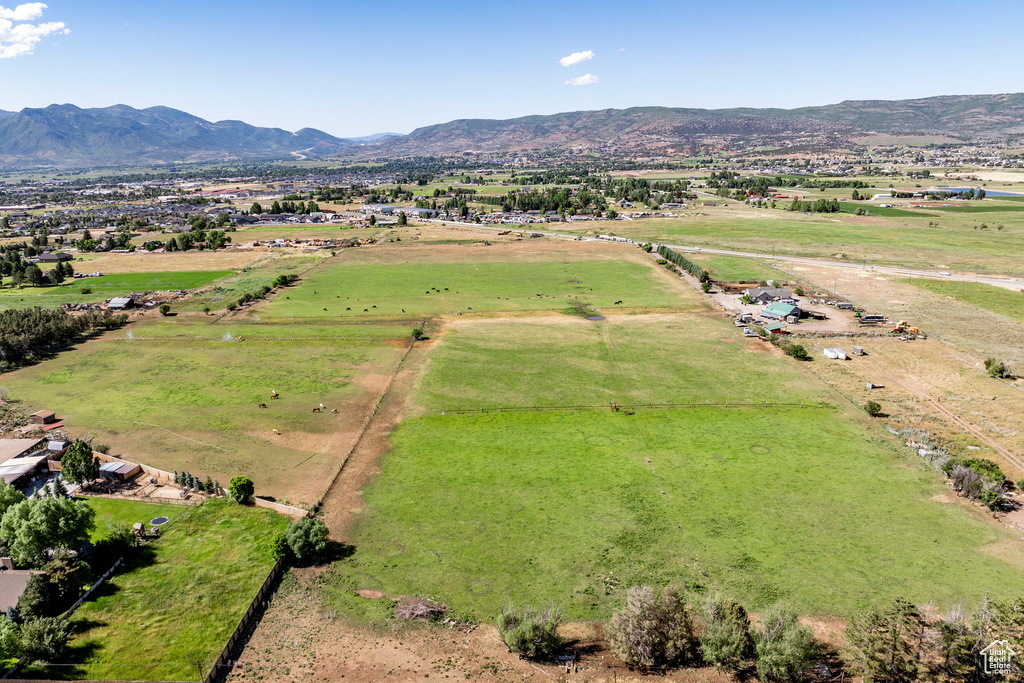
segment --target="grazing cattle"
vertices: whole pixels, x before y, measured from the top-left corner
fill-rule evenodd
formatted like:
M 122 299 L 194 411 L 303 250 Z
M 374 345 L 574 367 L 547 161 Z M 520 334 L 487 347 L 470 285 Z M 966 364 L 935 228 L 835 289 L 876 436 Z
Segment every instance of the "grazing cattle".
M 259 408 L 263 408 L 263 409 L 267 408 L 267 406 L 266 404 L 261 402 L 258 405 Z
M 320 409 L 326 409 L 325 405 L 322 403 L 319 404 Z
M 280 432 L 276 429 L 272 429 L 272 433 L 276 435 L 280 435 Z
M 322 410 L 318 407 L 314 407 L 312 410 L 313 413 L 320 413 L 321 411 Z
M 279 398 L 279 394 L 275 391 L 277 390 L 272 390 L 271 397 L 273 399 L 277 399 Z
M 615 302 L 615 305 L 620 305 L 624 302 L 620 300 Z
M 332 409 L 331 412 L 334 413 L 338 413 L 338 410 L 336 409 Z

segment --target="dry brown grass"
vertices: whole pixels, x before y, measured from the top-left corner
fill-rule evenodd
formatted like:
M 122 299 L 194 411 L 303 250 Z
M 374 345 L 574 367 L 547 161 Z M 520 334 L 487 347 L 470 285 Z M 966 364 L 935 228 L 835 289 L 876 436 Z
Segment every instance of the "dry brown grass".
M 258 260 L 273 257 L 264 252 L 235 250 L 211 252 L 197 252 L 151 253 L 142 251 L 126 254 L 102 254 L 74 264 L 76 271 L 82 272 L 127 273 L 205 271 L 240 269 Z

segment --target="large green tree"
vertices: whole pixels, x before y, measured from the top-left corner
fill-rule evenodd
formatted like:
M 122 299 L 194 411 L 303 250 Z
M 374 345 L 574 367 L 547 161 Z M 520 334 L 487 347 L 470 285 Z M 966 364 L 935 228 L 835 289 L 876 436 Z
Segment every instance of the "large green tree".
M 99 478 L 99 460 L 94 457 L 92 447 L 87 443 L 81 440 L 76 440 L 67 450 L 61 459 L 61 471 L 64 478 L 76 484 L 82 485 Z
M 44 563 L 47 550 L 60 548 L 78 550 L 88 540 L 90 531 L 95 525 L 95 511 L 84 502 L 77 502 L 67 498 L 44 497 L 25 500 L 8 509 L 0 523 L 0 537 L 10 548 L 12 556 L 18 563 L 40 565 Z
M 242 475 L 232 477 L 229 484 L 229 494 L 237 503 L 245 503 L 249 498 L 253 496 L 255 489 L 252 481 L 249 477 Z
M 3 514 L 11 507 L 27 499 L 17 488 L 12 485 L 5 482 L 0 482 L 0 518 L 2 518 Z

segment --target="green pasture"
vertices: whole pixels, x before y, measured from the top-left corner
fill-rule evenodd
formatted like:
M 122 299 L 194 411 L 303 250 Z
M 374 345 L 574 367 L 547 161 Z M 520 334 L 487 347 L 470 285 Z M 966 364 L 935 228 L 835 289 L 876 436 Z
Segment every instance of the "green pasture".
M 686 218 L 680 218 L 594 224 L 589 229 L 641 240 L 770 254 L 832 257 L 841 253 L 853 261 L 929 268 L 941 263 L 951 268 L 1011 275 L 1024 275 L 1024 261 L 1017 256 L 1024 252 L 1024 213 L 1016 212 L 985 218 L 990 227 L 1002 221 L 1005 230 L 975 230 L 976 218 L 954 214 L 900 219 L 880 217 L 874 220 L 840 214 L 807 216 L 769 209 L 755 210 L 736 206 L 728 212 L 712 208 Z
M 901 281 L 943 296 L 951 297 L 989 311 L 1010 317 L 1024 322 L 1024 293 L 980 283 L 947 281 L 919 278 L 901 280 Z
M 334 263 L 307 274 L 299 285 L 254 309 L 261 319 L 304 318 L 338 319 L 381 316 L 426 316 L 438 314 L 500 311 L 563 310 L 576 300 L 600 307 L 613 307 L 618 300 L 628 308 L 652 307 L 679 308 L 693 303 L 669 282 L 656 278 L 649 267 L 631 261 L 571 261 L 394 264 L 384 265 L 347 265 Z
M 311 409 L 321 403 L 333 408 L 366 399 L 367 393 L 357 382 L 366 373 L 391 373 L 404 345 L 384 342 L 399 332 L 396 327 L 381 333 L 373 326 L 320 335 L 320 328 L 237 325 L 180 325 L 162 320 L 111 332 L 45 362 L 3 375 L 0 383 L 30 412 L 43 408 L 56 411 L 74 433 L 87 433 L 112 447 L 112 452 L 168 471 L 186 469 L 200 477 L 211 476 L 225 485 L 233 475 L 246 474 L 256 482 L 257 492 L 300 504 L 314 502 L 339 455 L 329 446 L 336 431 L 350 429 L 348 412 L 312 414 Z M 269 400 L 274 389 L 282 398 Z
M 30 677 L 102 680 L 197 681 L 205 677 L 272 567 L 271 538 L 286 527 L 287 519 L 271 511 L 214 501 L 180 513 L 160 538 L 145 546 L 138 560 L 111 578 L 71 619 L 76 632 L 59 666 L 34 665 L 25 672 Z
M 569 319 L 564 322 L 545 322 L 532 320 L 476 321 L 450 328 L 441 345 L 433 350 L 417 393 L 420 404 L 433 411 L 475 408 L 594 405 L 622 404 L 732 402 L 818 402 L 821 393 L 800 373 L 794 371 L 794 362 L 751 350 L 764 342 L 746 342 L 733 324 L 706 313 L 687 313 L 648 320 L 646 316 L 612 316 L 601 322 Z
M 345 594 L 362 588 L 432 598 L 487 620 L 508 600 L 560 604 L 569 619 L 606 619 L 630 585 L 678 583 L 699 596 L 719 589 L 755 610 L 785 599 L 807 614 L 846 614 L 863 605 L 880 604 L 898 595 L 944 607 L 963 601 L 1020 596 L 1024 586 L 1016 535 L 983 521 L 958 507 L 931 500 L 944 489 L 940 476 L 897 453 L 890 437 L 856 417 L 831 408 L 749 409 L 706 407 L 619 413 L 587 411 L 497 413 L 419 417 L 399 426 L 380 474 L 364 492 L 368 506 L 352 536 L 356 554 L 336 565 L 328 600 L 357 617 L 362 609 Z
M 173 520 L 189 508 L 171 504 L 166 505 L 117 499 L 94 497 L 85 498 L 89 505 L 96 513 L 96 525 L 92 532 L 90 540 L 94 543 L 106 537 L 116 527 L 130 527 L 136 523 L 141 522 L 147 525 L 153 519 L 160 516 L 165 516 Z
M 202 271 L 123 273 L 71 280 L 55 287 L 26 287 L 18 288 L 6 287 L 0 288 L 0 308 L 28 308 L 32 307 L 55 308 L 65 303 L 95 303 L 119 295 L 126 295 L 132 292 L 199 289 L 234 274 L 235 271 Z M 92 290 L 87 293 L 82 290 Z
M 201 311 L 208 308 L 214 311 L 224 309 L 229 302 L 237 301 L 239 297 L 246 293 L 257 293 L 265 286 L 272 286 L 275 279 L 282 274 L 292 274 L 301 275 L 324 259 L 325 255 L 319 256 L 291 256 L 267 259 L 248 266 L 217 283 L 214 287 L 194 295 L 183 301 L 173 303 L 174 311 Z
M 934 217 L 936 214 L 932 213 L 928 213 L 923 210 L 911 210 L 889 207 L 883 207 L 869 203 L 855 202 L 842 202 L 840 205 L 840 213 L 847 214 L 856 214 L 858 209 L 863 209 L 868 216 L 891 217 L 895 217 L 904 218 L 908 217 L 917 218 L 924 216 Z
M 705 254 L 694 254 L 686 253 L 687 258 L 709 271 L 713 280 L 721 282 L 757 282 L 772 279 L 789 279 L 787 275 L 771 267 L 753 259 L 739 257 L 717 256 Z

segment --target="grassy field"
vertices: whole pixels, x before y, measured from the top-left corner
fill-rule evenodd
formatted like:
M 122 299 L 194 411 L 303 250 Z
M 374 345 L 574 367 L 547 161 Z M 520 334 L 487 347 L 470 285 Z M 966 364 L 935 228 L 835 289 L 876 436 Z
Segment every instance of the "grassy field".
M 273 565 L 270 541 L 275 533 L 283 530 L 288 520 L 266 509 L 250 508 L 215 501 L 184 512 L 167 527 L 162 537 L 146 546 L 138 562 L 112 577 L 96 596 L 78 610 L 71 621 L 77 631 L 61 663 L 70 666 L 32 667 L 26 671 L 27 676 L 72 679 L 201 681 L 225 644 Z
M 979 283 L 961 282 L 917 278 L 901 280 L 907 283 L 934 293 L 969 303 L 973 305 L 1020 321 L 1024 321 L 1024 293 L 1012 291 L 1007 289 Z
M 651 268 L 634 262 L 604 260 L 600 261 L 545 261 L 526 263 L 451 263 L 372 265 L 331 265 L 309 273 L 298 286 L 257 309 L 260 319 L 303 318 L 338 318 L 376 316 L 425 316 L 474 311 L 562 310 L 576 300 L 600 307 L 613 307 L 618 300 L 626 307 L 679 307 L 683 302 L 677 289 L 667 282 L 653 278 Z
M 406 343 L 408 327 L 346 326 L 329 329 L 297 325 L 201 324 L 203 319 L 185 317 L 150 320 L 103 336 L 44 363 L 5 374 L 0 381 L 30 412 L 45 407 L 56 411 L 75 434 L 87 433 L 112 446 L 112 452 L 166 470 L 186 469 L 201 477 L 210 476 L 224 484 L 234 475 L 246 473 L 256 482 L 257 492 L 301 504 L 314 502 L 362 415 L 360 406 L 371 403 L 379 389 L 380 378 L 391 372 Z M 322 403 L 340 412 L 313 414 L 310 409 Z M 280 392 L 282 399 L 270 400 L 271 390 Z M 268 409 L 257 408 L 259 402 L 268 403 Z
M 815 402 L 821 397 L 792 366 L 762 352 L 763 342 L 744 342 L 733 326 L 710 314 L 687 314 L 652 316 L 611 316 L 600 322 L 572 319 L 461 322 L 449 330 L 440 347 L 434 350 L 416 396 L 422 406 L 428 410 L 537 406 L 607 405 L 613 401 L 621 404 L 676 403 L 715 401 L 746 402 L 754 401 Z
M 118 295 L 126 295 L 132 292 L 175 290 L 189 290 L 204 287 L 230 275 L 234 275 L 234 271 L 215 271 L 152 272 L 115 274 L 69 281 L 61 285 L 53 287 L 0 288 L 0 308 L 27 308 L 35 306 L 55 308 L 65 303 L 91 303 L 105 300 Z M 91 290 L 87 294 L 82 290 Z
M 1024 212 L 985 214 L 984 221 L 991 227 L 987 230 L 974 229 L 981 224 L 980 216 L 953 214 L 928 215 L 923 213 L 918 217 L 859 217 L 843 214 L 806 216 L 778 210 L 754 209 L 735 204 L 710 208 L 699 207 L 681 218 L 593 223 L 571 232 L 590 231 L 615 234 L 637 240 L 738 250 L 769 254 L 834 257 L 841 253 L 851 260 L 929 268 L 942 263 L 946 268 L 1024 276 L 1024 262 L 1017 255 L 1024 252 Z M 1001 232 L 995 228 L 999 223 L 1005 224 Z
M 489 619 L 504 600 L 558 601 L 572 620 L 605 618 L 630 584 L 678 582 L 698 593 L 720 590 L 758 609 L 785 598 L 806 614 L 840 614 L 899 595 L 944 606 L 963 599 L 1020 594 L 1024 581 L 1014 536 L 957 506 L 935 502 L 943 487 L 941 476 L 908 457 L 885 431 L 803 372 L 801 365 L 765 350 L 761 342 L 742 342 L 731 324 L 707 312 L 671 315 L 617 316 L 598 323 L 550 319 L 461 321 L 453 325 L 431 358 L 415 393 L 421 412 L 398 427 L 379 476 L 364 493 L 368 505 L 350 537 L 357 553 L 334 566 L 327 601 L 348 615 L 373 621 L 380 616 L 350 595 L 358 588 L 429 597 Z M 796 407 L 714 407 L 648 408 L 642 404 L 689 402 L 796 402 Z M 532 405 L 606 405 L 611 401 L 637 403 L 635 415 L 605 410 L 534 411 Z M 453 408 L 498 407 L 502 412 L 452 414 Z
M 772 279 L 787 279 L 788 276 L 773 268 L 753 259 L 723 256 L 715 256 L 704 254 L 686 254 L 687 258 L 709 271 L 713 280 L 721 282 L 757 282 Z
M 557 601 L 571 619 L 605 618 L 630 584 L 679 582 L 698 594 L 719 589 L 757 610 L 785 598 L 805 613 L 846 615 L 860 605 L 880 603 L 896 595 L 947 606 L 959 600 L 1016 596 L 1024 589 L 1024 576 L 1011 534 L 931 498 L 943 490 L 938 474 L 921 471 L 894 453 L 892 442 L 854 417 L 827 409 L 744 409 L 698 408 L 669 411 L 641 409 L 637 415 L 581 412 L 430 416 L 408 421 L 398 429 L 382 472 L 365 493 L 369 509 L 354 531 L 355 555 L 338 565 L 335 585 L 344 590 L 377 589 L 392 595 L 428 596 L 485 619 L 493 616 L 504 600 Z M 337 595 L 337 605 L 346 608 L 346 597 Z
M 213 310 L 223 309 L 229 302 L 236 301 L 242 294 L 256 292 L 265 286 L 272 286 L 273 281 L 281 274 L 302 274 L 320 262 L 325 256 L 310 257 L 302 256 L 285 256 L 257 262 L 222 280 L 210 289 L 191 297 L 186 301 L 174 304 L 175 310 L 200 311 L 206 308 Z
M 130 526 L 138 522 L 148 524 L 153 519 L 160 516 L 165 516 L 173 520 L 183 513 L 188 511 L 188 507 L 176 505 L 164 505 L 116 499 L 93 497 L 85 498 L 89 505 L 96 513 L 96 525 L 91 534 L 91 539 L 93 543 L 106 537 L 114 527 Z

